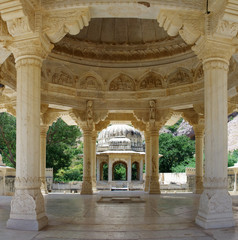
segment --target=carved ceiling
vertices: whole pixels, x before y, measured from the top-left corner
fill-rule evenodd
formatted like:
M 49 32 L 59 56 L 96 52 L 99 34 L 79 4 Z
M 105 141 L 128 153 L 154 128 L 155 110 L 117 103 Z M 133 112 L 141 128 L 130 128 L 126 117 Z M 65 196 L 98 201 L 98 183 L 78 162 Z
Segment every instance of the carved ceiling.
M 52 53 L 55 54 L 66 54 L 78 59 L 90 60 L 91 64 L 99 62 L 109 62 L 113 61 L 122 62 L 126 62 L 130 61 L 139 62 L 142 60 L 153 61 L 163 58 L 170 58 L 175 55 L 191 52 L 191 46 L 187 45 L 181 38 L 180 36 L 172 37 L 167 34 L 159 25 L 157 21 L 153 19 L 123 18 L 96 18 L 91 20 L 88 26 L 81 30 L 79 34 L 75 35 L 66 35 L 60 42 L 56 43 Z

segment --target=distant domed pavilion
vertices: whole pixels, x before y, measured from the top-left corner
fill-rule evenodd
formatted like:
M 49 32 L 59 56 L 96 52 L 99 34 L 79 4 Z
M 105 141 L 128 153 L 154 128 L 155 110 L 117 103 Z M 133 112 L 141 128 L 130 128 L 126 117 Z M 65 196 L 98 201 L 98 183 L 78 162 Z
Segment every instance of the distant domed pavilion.
M 100 132 L 98 136 L 97 151 L 96 157 L 97 167 L 97 182 L 101 181 L 108 180 L 109 185 L 113 182 L 122 180 L 126 181 L 129 187 L 131 180 L 138 181 L 143 185 L 143 170 L 145 159 L 145 153 L 143 143 L 143 137 L 141 133 L 133 127 L 125 124 L 113 124 L 108 127 Z M 122 165 L 126 170 L 126 179 L 117 179 L 114 175 L 115 167 L 118 165 Z M 103 173 L 103 169 L 104 165 L 108 165 L 108 178 L 106 180 Z M 133 170 L 134 172 L 133 177 L 132 174 Z

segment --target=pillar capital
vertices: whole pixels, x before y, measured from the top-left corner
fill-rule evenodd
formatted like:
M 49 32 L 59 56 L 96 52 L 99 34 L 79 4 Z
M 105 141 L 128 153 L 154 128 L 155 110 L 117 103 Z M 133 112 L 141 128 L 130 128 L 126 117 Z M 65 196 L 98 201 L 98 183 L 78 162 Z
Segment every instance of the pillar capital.
M 195 124 L 194 126 L 193 124 L 193 128 L 195 135 L 196 139 L 198 137 L 199 138 L 203 138 L 204 136 L 205 125 L 203 124 Z
M 209 38 L 201 37 L 196 43 L 196 44 L 192 49 L 203 62 L 203 66 L 204 70 L 208 68 L 208 69 L 213 68 L 221 68 L 228 71 L 229 61 L 232 55 L 235 51 L 235 47 L 230 43 L 226 41 L 222 41 L 218 38 Z
M 39 36 L 32 35 L 32 36 L 23 40 L 13 40 L 9 46 L 8 48 L 10 49 L 13 54 L 15 58 L 16 64 L 16 68 L 23 65 L 39 65 L 40 68 L 42 60 L 46 58 L 47 56 L 51 51 L 53 47 L 53 46 L 46 37 L 37 35 Z
M 49 125 L 41 125 L 40 128 L 40 133 L 41 137 L 46 137 L 49 127 Z

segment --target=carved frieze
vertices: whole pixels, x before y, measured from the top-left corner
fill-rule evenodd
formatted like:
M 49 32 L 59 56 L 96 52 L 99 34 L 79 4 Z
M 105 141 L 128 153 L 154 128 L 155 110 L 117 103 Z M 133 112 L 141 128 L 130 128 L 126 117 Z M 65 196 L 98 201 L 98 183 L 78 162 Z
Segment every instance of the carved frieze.
M 191 73 L 189 70 L 181 68 L 178 68 L 175 72 L 171 73 L 168 77 L 168 83 L 169 87 L 173 87 L 178 85 L 187 84 L 192 82 L 192 78 Z
M 148 89 L 146 90 L 153 89 L 158 89 L 162 88 L 163 77 L 161 75 L 151 72 L 147 74 L 146 75 L 140 82 L 139 87 L 140 90 Z
M 133 80 L 128 76 L 124 74 L 120 74 L 120 75 L 112 80 L 109 86 L 109 90 L 112 91 L 131 91 L 135 90 L 135 84 Z
M 91 90 L 101 90 L 102 88 L 102 86 L 96 78 L 96 77 L 89 75 L 90 76 L 86 76 L 82 79 L 81 79 L 79 87 L 80 88 Z
M 75 85 L 75 80 L 69 75 L 63 71 L 62 71 L 58 73 L 54 73 L 52 77 L 52 83 L 56 84 L 61 85 L 72 87 L 76 86 Z

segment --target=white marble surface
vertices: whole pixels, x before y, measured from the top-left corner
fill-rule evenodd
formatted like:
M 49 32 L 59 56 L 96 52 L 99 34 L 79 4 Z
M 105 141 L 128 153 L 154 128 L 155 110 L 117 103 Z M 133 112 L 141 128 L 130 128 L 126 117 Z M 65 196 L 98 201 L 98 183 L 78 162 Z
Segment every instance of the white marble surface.
M 150 195 L 140 192 L 123 192 L 119 193 L 113 192 L 102 192 L 91 196 L 76 194 L 49 194 L 46 199 L 47 214 L 49 218 L 49 225 L 41 231 L 21 231 L 6 229 L 6 222 L 9 218 L 11 197 L 0 197 L 0 240 L 49 240 L 104 239 L 128 239 L 132 240 L 139 239 L 163 239 L 170 240 L 175 239 L 196 240 L 209 240 L 214 239 L 221 240 L 230 239 L 228 240 L 238 239 L 238 227 L 223 229 L 215 229 L 205 230 L 195 224 L 194 220 L 196 216 L 198 207 L 199 195 L 187 194 L 189 193 L 177 194 Z M 140 195 L 145 201 L 145 203 L 96 203 L 101 196 L 107 196 L 109 195 L 117 196 Z M 238 196 L 232 196 L 233 202 L 233 209 L 236 221 L 238 224 Z

